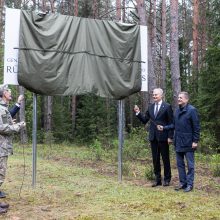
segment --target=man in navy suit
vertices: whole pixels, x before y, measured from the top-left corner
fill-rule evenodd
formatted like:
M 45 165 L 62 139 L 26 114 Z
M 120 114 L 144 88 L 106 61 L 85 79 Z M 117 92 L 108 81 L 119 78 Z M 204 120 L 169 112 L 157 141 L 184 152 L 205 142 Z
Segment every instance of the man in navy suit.
M 153 90 L 153 94 L 154 104 L 151 104 L 145 114 L 140 113 L 139 107 L 137 106 L 134 107 L 134 111 L 136 112 L 136 115 L 142 123 L 146 124 L 150 120 L 149 136 L 149 140 L 151 144 L 154 171 L 155 177 L 155 181 L 152 186 L 153 187 L 162 185 L 161 172 L 160 156 L 161 154 L 164 167 L 164 179 L 163 186 L 169 186 L 171 179 L 171 172 L 169 152 L 169 145 L 172 141 L 173 131 L 171 130 L 161 132 L 157 129 L 157 125 L 162 125 L 164 126 L 173 123 L 173 112 L 170 104 L 167 103 L 162 100 L 163 95 L 163 91 L 160 87 Z
M 179 190 L 183 189 L 185 193 L 186 192 L 190 192 L 193 188 L 194 182 L 195 169 L 194 160 L 194 153 L 198 145 L 200 137 L 200 125 L 199 116 L 196 108 L 188 103 L 189 101 L 189 94 L 183 91 L 179 93 L 178 98 L 178 102 L 179 108 L 177 108 L 174 117 L 174 124 L 164 126 L 162 125 L 158 125 L 158 130 L 162 131 L 166 131 L 171 129 L 175 129 L 174 139 L 174 143 L 176 154 L 176 158 L 180 185 L 174 190 Z M 187 169 L 185 163 L 185 158 L 187 163 Z

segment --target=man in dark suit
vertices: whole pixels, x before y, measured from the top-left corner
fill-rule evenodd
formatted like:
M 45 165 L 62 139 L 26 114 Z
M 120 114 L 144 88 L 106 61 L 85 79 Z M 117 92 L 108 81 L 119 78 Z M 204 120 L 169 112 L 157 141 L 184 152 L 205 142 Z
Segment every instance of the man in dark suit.
M 198 113 L 196 108 L 188 103 L 189 101 L 189 94 L 183 91 L 179 93 L 178 102 L 179 108 L 177 108 L 174 117 L 174 124 L 166 125 L 167 126 L 159 125 L 157 126 L 159 131 L 166 131 L 175 128 L 174 140 L 174 144 L 176 153 L 176 158 L 180 185 L 174 190 L 184 190 L 184 192 L 190 192 L 193 188 L 194 184 L 195 166 L 194 153 L 198 145 L 200 137 L 200 122 Z M 186 167 L 184 159 L 186 159 L 187 165 L 187 169 Z
M 139 107 L 137 106 L 134 107 L 134 111 L 136 112 L 136 115 L 142 123 L 146 124 L 150 120 L 149 136 L 149 140 L 151 144 L 154 171 L 155 177 L 155 181 L 152 187 L 154 187 L 162 185 L 161 176 L 161 171 L 160 156 L 161 154 L 164 167 L 164 179 L 163 186 L 169 186 L 171 178 L 171 171 L 169 153 L 169 145 L 172 141 L 171 139 L 173 135 L 173 131 L 171 130 L 164 132 L 162 132 L 157 129 L 157 125 L 162 125 L 164 126 L 173 123 L 173 112 L 170 104 L 167 103 L 162 100 L 163 95 L 163 91 L 160 87 L 153 90 L 153 94 L 154 104 L 151 104 L 145 114 L 140 113 Z

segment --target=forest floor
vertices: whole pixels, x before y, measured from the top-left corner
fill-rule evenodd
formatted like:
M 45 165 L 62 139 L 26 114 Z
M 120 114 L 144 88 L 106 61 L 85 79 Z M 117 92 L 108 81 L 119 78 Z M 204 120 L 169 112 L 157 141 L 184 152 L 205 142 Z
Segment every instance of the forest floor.
M 151 188 L 151 181 L 147 180 L 144 176 L 146 165 L 151 164 L 150 156 L 146 159 L 141 159 L 133 161 L 125 161 L 124 166 L 125 168 L 122 182 L 118 182 L 117 149 L 114 156 L 115 160 L 108 157 L 104 159 L 98 160 L 91 149 L 84 147 L 79 147 L 59 145 L 47 146 L 39 145 L 38 149 L 36 186 L 32 188 L 32 154 L 31 147 L 15 147 L 14 155 L 9 158 L 6 180 L 1 190 L 7 193 L 7 197 L 0 200 L 10 204 L 7 214 L 1 214 L 0 219 L 21 220 L 63 219 L 92 220 L 135 219 L 139 220 L 152 219 L 216 219 L 220 219 L 220 177 L 213 177 L 209 164 L 210 160 L 197 157 L 195 187 L 193 191 L 188 193 L 181 192 L 177 192 L 173 189 L 178 183 L 178 179 L 174 155 L 171 156 L 173 177 L 170 187 L 161 187 Z

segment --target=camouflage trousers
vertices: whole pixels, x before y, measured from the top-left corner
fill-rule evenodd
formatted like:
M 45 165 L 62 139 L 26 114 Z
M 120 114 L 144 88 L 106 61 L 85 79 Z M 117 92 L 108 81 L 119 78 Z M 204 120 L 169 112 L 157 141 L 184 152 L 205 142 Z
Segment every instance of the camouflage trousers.
M 5 179 L 7 167 L 7 164 L 8 156 L 3 156 L 5 157 L 0 157 L 0 187 L 2 185 Z

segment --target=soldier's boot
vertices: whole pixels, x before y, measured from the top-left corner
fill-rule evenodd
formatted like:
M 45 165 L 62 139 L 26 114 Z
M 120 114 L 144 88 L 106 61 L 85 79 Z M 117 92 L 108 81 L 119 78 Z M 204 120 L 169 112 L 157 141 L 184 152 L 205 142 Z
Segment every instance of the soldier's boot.
M 0 202 L 0 208 L 7 209 L 9 208 L 9 204 L 4 202 Z
M 6 213 L 7 212 L 7 208 L 1 208 L 0 206 L 0 214 Z

